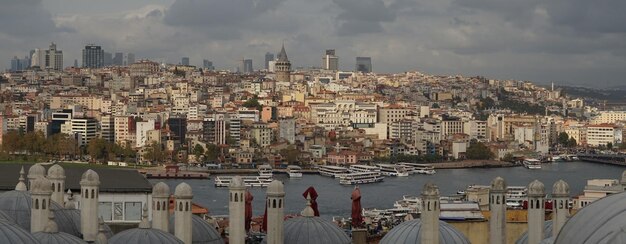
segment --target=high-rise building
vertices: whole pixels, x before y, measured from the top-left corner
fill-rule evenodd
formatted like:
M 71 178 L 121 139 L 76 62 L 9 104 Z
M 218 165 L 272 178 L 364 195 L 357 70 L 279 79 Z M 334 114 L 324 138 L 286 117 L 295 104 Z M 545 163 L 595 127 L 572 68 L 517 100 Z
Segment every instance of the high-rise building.
M 265 55 L 265 69 L 268 70 L 270 69 L 270 62 L 274 60 L 274 54 L 272 53 L 267 52 Z
M 116 52 L 113 58 L 112 64 L 115 65 L 120 66 L 124 65 L 124 57 L 123 53 L 119 52 Z
M 326 70 L 331 70 L 335 71 L 338 70 L 338 58 L 339 57 L 335 56 L 335 50 L 333 49 L 327 49 L 324 56 L 322 59 L 322 67 Z
M 132 53 L 128 53 L 127 56 L 126 61 L 126 65 L 129 65 L 135 63 L 135 55 Z
M 167 126 L 168 124 L 170 130 L 174 135 L 178 137 L 180 143 L 184 145 L 186 137 L 187 129 L 187 119 L 185 118 L 180 118 L 172 117 L 167 120 Z
M 11 59 L 11 71 L 14 72 L 18 71 L 22 71 L 30 67 L 30 60 L 27 56 L 23 59 L 21 59 L 16 56 L 13 56 L 15 57 Z
M 366 73 L 371 73 L 372 71 L 372 66 L 371 57 L 356 57 L 356 71 Z
M 244 73 L 251 73 L 253 72 L 253 68 L 252 59 L 243 59 L 242 62 L 242 66 L 241 71 Z
M 284 139 L 290 143 L 291 144 L 295 143 L 295 119 L 291 118 L 287 118 L 279 120 L 279 137 L 280 139 Z
M 104 52 L 104 57 L 103 66 L 111 66 L 113 63 L 113 58 L 112 53 Z
M 31 56 L 31 67 L 35 67 L 36 66 L 41 68 L 44 69 L 46 65 L 46 51 L 38 48 L 37 49 L 36 48 Z
M 189 66 L 190 65 L 190 61 L 189 57 L 182 57 L 181 60 L 181 65 Z
M 59 71 L 63 69 L 63 53 L 61 50 L 57 50 L 56 44 L 54 42 L 50 44 L 49 48 L 46 52 L 45 61 L 45 68 Z
M 203 62 L 203 68 L 206 70 L 215 70 L 215 67 L 213 66 L 213 62 L 210 61 L 206 59 L 204 59 Z
M 279 82 L 291 82 L 290 78 L 291 65 L 290 61 L 289 61 L 285 50 L 284 45 L 283 45 L 279 54 L 278 55 L 275 65 L 276 79 Z
M 89 68 L 100 68 L 104 66 L 104 50 L 99 46 L 92 44 L 88 44 L 82 51 L 82 67 Z

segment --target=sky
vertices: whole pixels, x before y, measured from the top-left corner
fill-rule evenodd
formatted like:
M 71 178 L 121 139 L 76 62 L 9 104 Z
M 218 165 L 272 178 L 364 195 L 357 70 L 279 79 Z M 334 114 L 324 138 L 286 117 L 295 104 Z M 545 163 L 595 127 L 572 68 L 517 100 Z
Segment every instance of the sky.
M 325 49 L 336 49 L 341 70 L 354 70 L 356 56 L 371 56 L 375 73 L 389 73 L 419 71 L 430 74 L 475 76 L 480 75 L 496 79 L 527 80 L 545 84 L 549 83 L 603 87 L 625 84 L 626 64 L 626 0 L 549 0 L 261 0 L 0 0 L 0 61 L 0 69 L 9 68 L 12 56 L 24 57 L 33 48 L 47 49 L 50 42 L 55 42 L 64 53 L 64 63 L 71 66 L 76 58 L 81 63 L 81 51 L 84 45 L 92 43 L 100 45 L 108 52 L 132 52 L 139 58 L 148 58 L 159 62 L 178 63 L 182 57 L 190 57 L 191 64 L 200 66 L 203 59 L 211 60 L 217 68 L 233 70 L 243 58 L 252 58 L 256 69 L 263 68 L 264 53 L 268 52 L 277 53 L 283 43 L 293 67 L 321 66 L 321 59 Z

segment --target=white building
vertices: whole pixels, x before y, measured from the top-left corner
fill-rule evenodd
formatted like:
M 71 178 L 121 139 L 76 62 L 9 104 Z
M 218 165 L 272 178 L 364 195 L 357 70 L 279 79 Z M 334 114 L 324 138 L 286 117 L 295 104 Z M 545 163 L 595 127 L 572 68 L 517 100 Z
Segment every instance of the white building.
M 592 146 L 605 146 L 610 142 L 613 146 L 622 142 L 622 128 L 613 124 L 597 124 L 595 125 L 591 125 L 587 126 L 587 145 Z
M 138 122 L 136 124 L 136 147 L 143 147 L 149 144 L 148 137 L 148 131 L 156 129 L 155 128 L 155 120 L 146 120 L 148 121 Z
M 626 111 L 602 111 L 602 112 L 591 120 L 591 124 L 604 124 L 606 123 L 610 124 L 615 123 L 619 121 L 626 121 Z

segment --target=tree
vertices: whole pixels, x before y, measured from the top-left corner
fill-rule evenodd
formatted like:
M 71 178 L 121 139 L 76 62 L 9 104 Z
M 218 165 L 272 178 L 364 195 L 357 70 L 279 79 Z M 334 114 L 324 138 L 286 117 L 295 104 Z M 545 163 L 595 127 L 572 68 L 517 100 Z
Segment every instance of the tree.
M 561 132 L 558 137 L 558 141 L 560 145 L 567 146 L 568 144 L 569 139 L 569 135 L 565 132 Z
M 286 160 L 288 164 L 293 164 L 298 162 L 298 158 L 300 154 L 300 151 L 296 148 L 294 146 L 290 146 L 287 148 L 283 149 L 279 151 L 279 154 Z
M 204 150 L 205 151 L 203 146 L 197 143 L 193 149 L 192 153 L 194 154 L 197 161 L 200 161 L 200 157 L 204 154 Z
M 514 159 L 513 155 L 510 153 L 506 153 L 502 159 L 501 161 L 510 162 L 512 162 Z
M 92 160 L 99 161 L 105 161 L 107 160 L 109 155 L 108 146 L 108 142 L 103 139 L 99 138 L 95 138 L 90 141 L 89 142 L 87 146 L 87 154 L 89 154 Z
M 145 150 L 143 155 L 144 159 L 152 163 L 158 163 L 162 162 L 165 155 L 164 151 L 161 144 L 156 142 L 152 142 Z
M 577 146 L 577 142 L 573 137 L 569 139 L 567 145 L 569 147 L 575 147 Z
M 432 106 L 433 109 L 437 109 L 440 108 L 440 105 L 437 103 L 433 103 Z
M 220 150 L 218 146 L 214 144 L 207 144 L 207 147 L 205 151 L 205 156 L 207 160 L 212 161 L 216 161 L 220 154 Z
M 257 97 L 256 96 L 249 99 L 245 102 L 244 102 L 243 106 L 247 108 L 254 108 L 260 111 L 262 110 L 262 107 L 258 101 Z
M 495 156 L 494 155 L 488 147 L 481 142 L 478 142 L 474 140 L 472 140 L 469 147 L 467 148 L 466 155 L 468 159 L 481 160 L 486 160 L 491 159 Z
M 610 142 L 606 144 L 606 148 L 610 150 L 613 148 L 613 144 Z

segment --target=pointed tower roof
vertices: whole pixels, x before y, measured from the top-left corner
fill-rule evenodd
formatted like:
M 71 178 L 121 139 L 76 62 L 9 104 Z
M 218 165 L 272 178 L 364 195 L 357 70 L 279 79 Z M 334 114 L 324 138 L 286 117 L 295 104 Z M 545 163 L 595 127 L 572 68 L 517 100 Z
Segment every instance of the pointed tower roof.
M 284 44 L 283 44 L 280 52 L 277 57 L 278 61 L 289 61 L 284 47 Z

